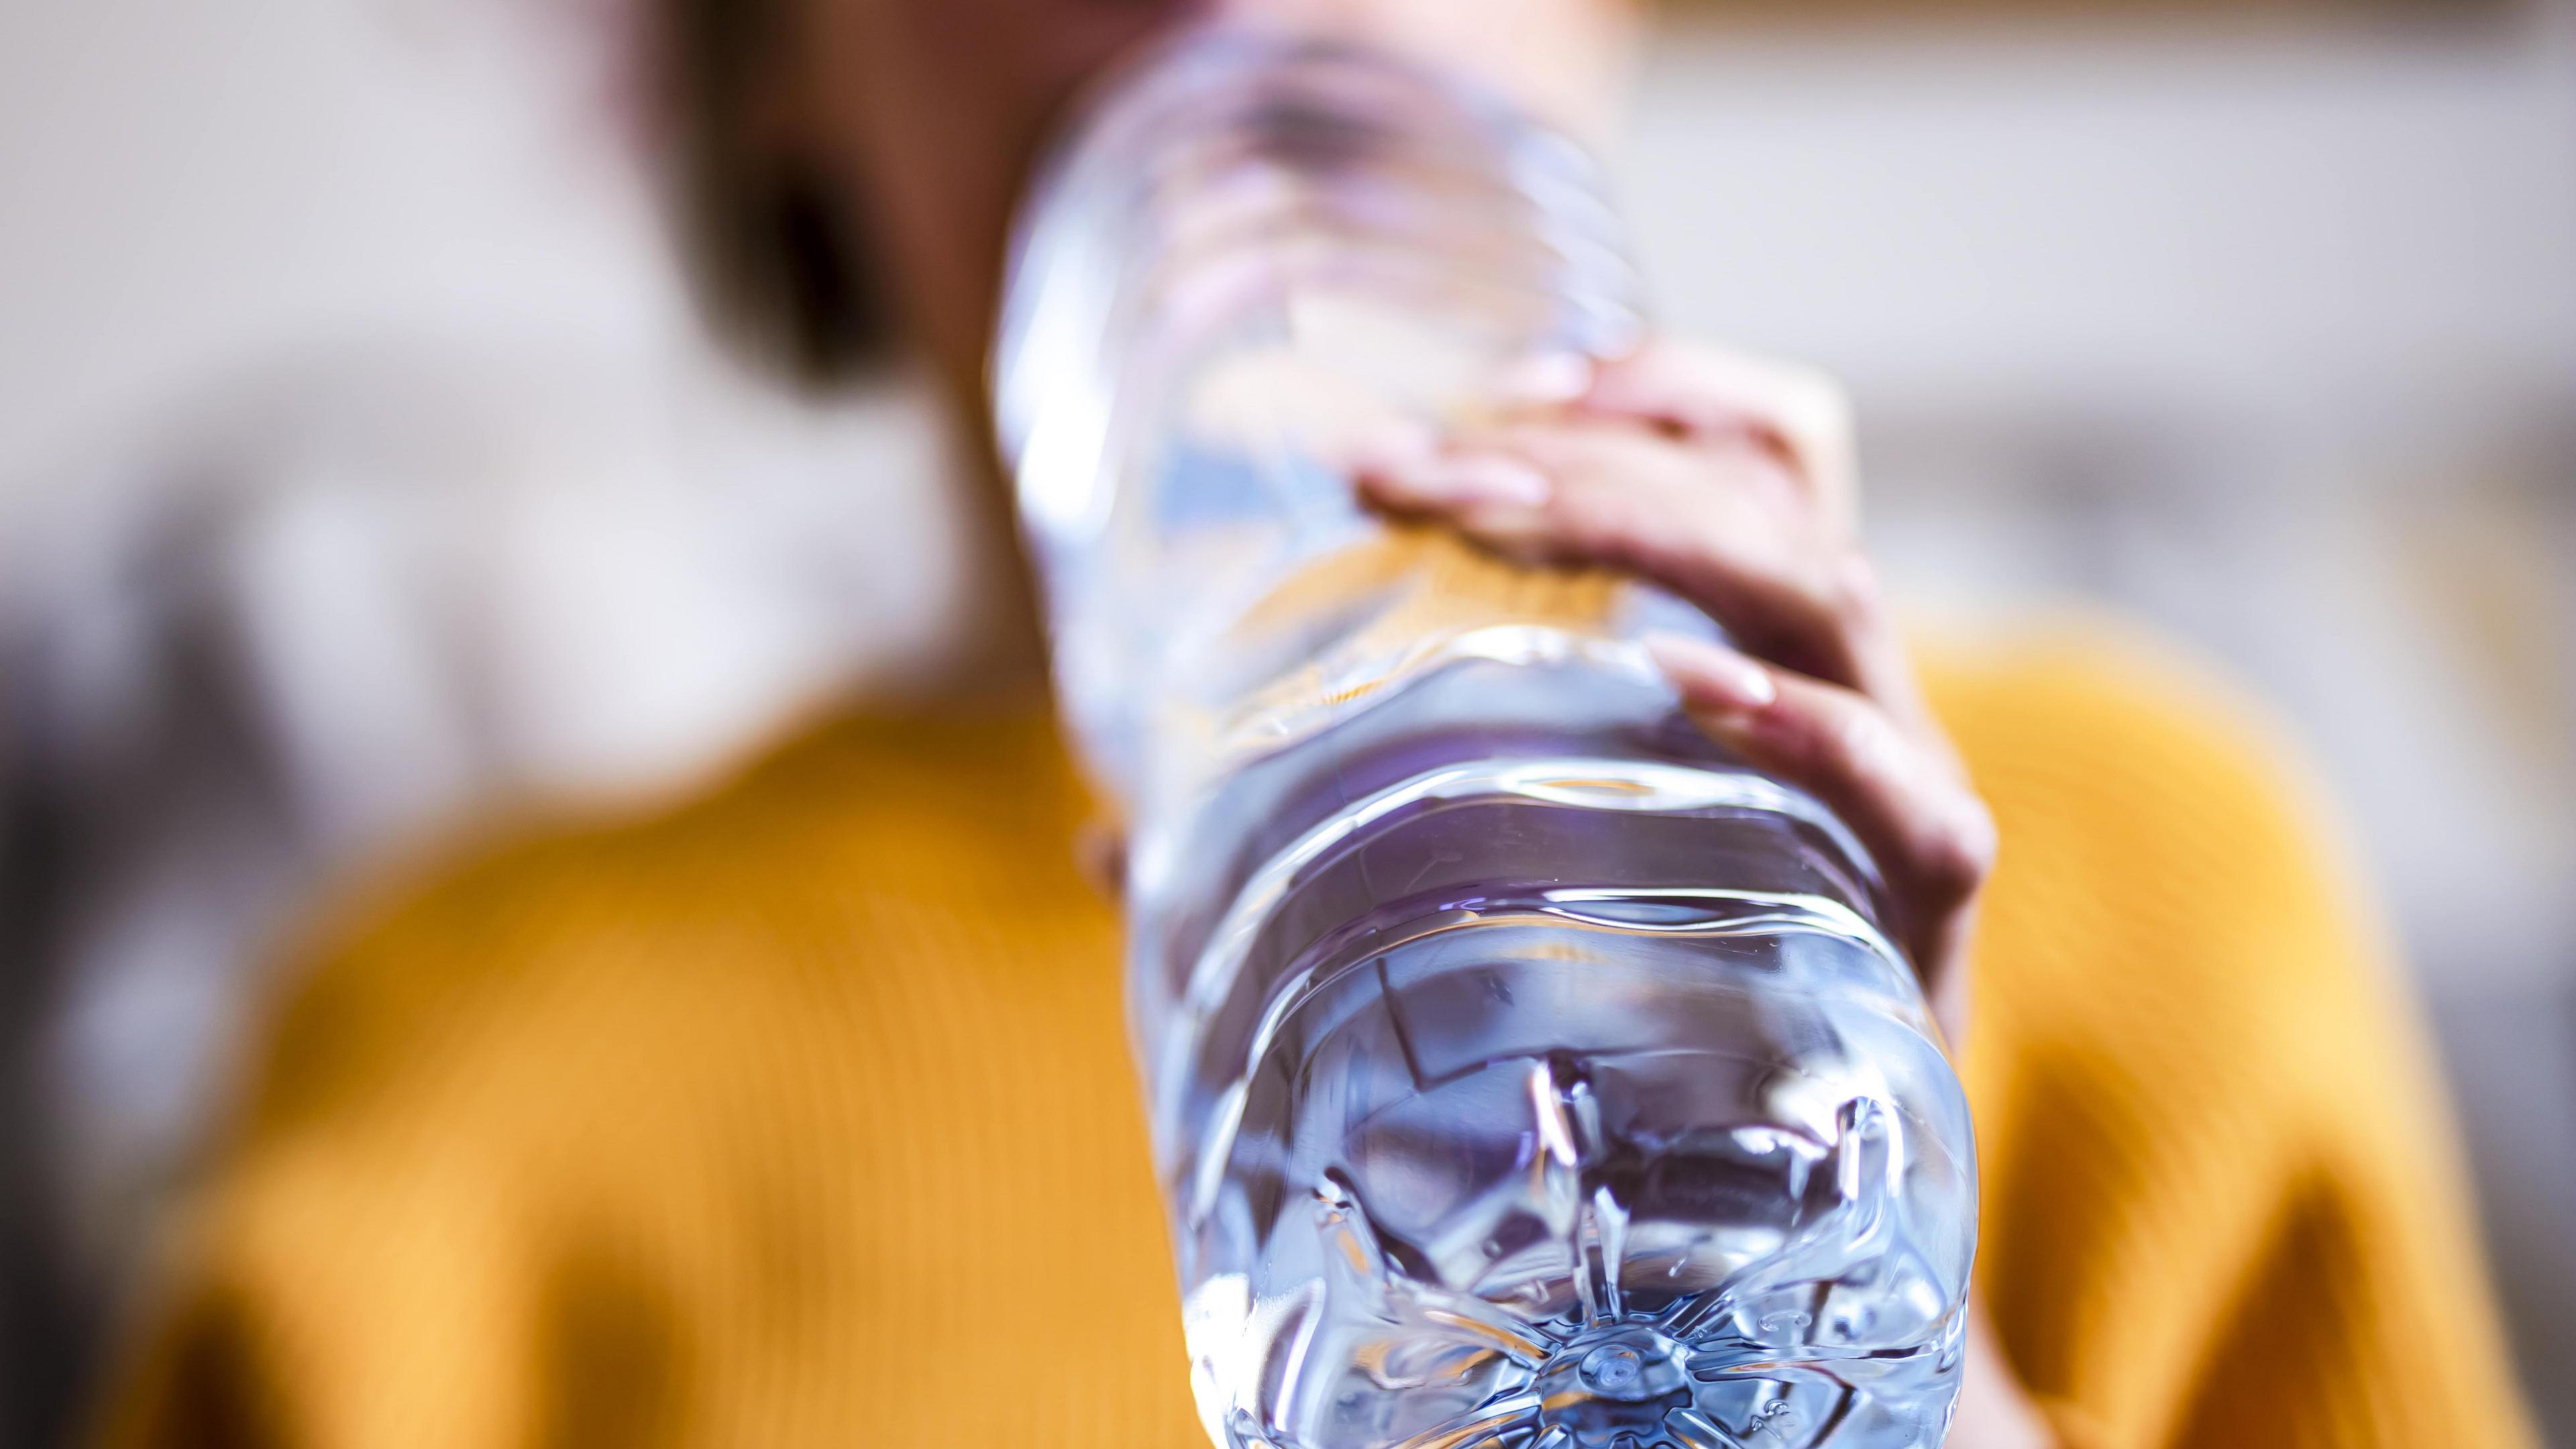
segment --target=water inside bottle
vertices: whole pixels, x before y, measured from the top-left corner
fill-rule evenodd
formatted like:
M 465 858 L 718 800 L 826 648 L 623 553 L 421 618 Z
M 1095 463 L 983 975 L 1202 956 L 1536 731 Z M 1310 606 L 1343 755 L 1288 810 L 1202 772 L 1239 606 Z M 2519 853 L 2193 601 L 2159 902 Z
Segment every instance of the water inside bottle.
M 1220 1444 L 1631 1449 L 1735 1445 L 1879 1449 L 1939 1443 L 1955 1388 L 1972 1171 L 1942 1145 L 1966 1139 L 1963 1111 L 1900 958 L 1830 882 L 1807 891 L 1692 885 L 1698 866 L 1759 853 L 1780 861 L 1814 824 L 1759 777 L 1595 755 L 1505 755 L 1411 778 L 1331 818 L 1242 892 L 1259 921 L 1218 926 L 1162 1039 L 1168 1134 L 1191 1145 L 1170 1164 L 1195 1389 Z M 1481 692 L 1475 671 L 1423 687 Z M 1634 868 L 1664 876 L 1660 886 L 1617 878 Z
M 1673 599 L 1602 577 L 1521 571 L 1429 533 L 1385 531 L 1353 504 L 1346 449 L 1388 423 L 1471 421 L 1496 380 L 1532 361 L 1609 352 L 1637 335 L 1636 280 L 1588 159 L 1503 105 L 1382 55 L 1214 31 L 1183 38 L 1110 86 L 1028 205 L 996 360 L 996 418 L 1047 589 L 1059 698 L 1095 775 L 1129 812 L 1129 1006 L 1178 1259 L 1194 1390 L 1214 1443 L 1287 1449 L 1930 1449 L 1955 1397 L 1976 1199 L 1968 1115 L 1858 845 L 1817 803 L 1730 760 L 1688 724 L 1636 642 L 1647 627 L 1712 628 Z

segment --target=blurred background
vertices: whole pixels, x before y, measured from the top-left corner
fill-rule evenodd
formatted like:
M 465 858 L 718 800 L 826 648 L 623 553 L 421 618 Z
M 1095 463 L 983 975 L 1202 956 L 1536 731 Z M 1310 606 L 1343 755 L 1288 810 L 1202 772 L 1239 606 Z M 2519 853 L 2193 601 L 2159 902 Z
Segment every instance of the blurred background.
M 610 0 L 0 1 L 0 1375 L 0 1443 L 58 1443 L 232 1087 L 277 949 L 318 902 L 499 814 L 594 809 L 687 789 L 828 696 L 903 685 L 968 613 L 947 493 L 965 450 L 902 371 L 830 400 L 789 398 L 742 372 L 701 334 L 642 152 Z M 1881 0 L 1783 7 L 1727 0 L 1667 8 L 1617 172 L 1670 324 L 1835 368 L 1859 399 L 1874 541 L 1902 598 L 1924 617 L 1971 628 L 2072 608 L 2139 618 L 2220 662 L 2278 711 L 2341 804 L 2445 1053 L 2527 1382 L 2558 1444 L 2576 1437 L 2576 883 L 2576 0 L 2401 4 L 2139 0 L 2112 8 Z

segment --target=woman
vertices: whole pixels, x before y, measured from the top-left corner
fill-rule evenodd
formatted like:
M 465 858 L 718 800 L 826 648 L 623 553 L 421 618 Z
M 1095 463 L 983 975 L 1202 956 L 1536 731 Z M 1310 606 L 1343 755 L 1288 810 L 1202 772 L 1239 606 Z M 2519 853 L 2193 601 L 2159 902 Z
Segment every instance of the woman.
M 1012 604 L 940 705 L 827 723 L 707 797 L 649 819 L 507 845 L 402 901 L 356 911 L 283 1008 L 251 1109 L 208 1195 L 170 1298 L 108 1418 L 112 1444 L 1194 1444 L 1174 1292 L 1118 1021 L 1115 916 L 1073 864 L 1087 805 L 1047 720 L 1027 597 L 996 489 L 986 491 L 987 567 Z M 1953 1443 L 1971 1449 L 2048 1445 L 2526 1443 L 2422 1060 L 2324 853 L 2227 706 L 2187 671 L 2095 634 L 2046 638 L 1988 658 L 1931 659 L 1921 688 L 1853 535 L 1856 491 L 1846 411 L 1829 383 L 1784 366 L 1662 342 L 1599 365 L 1567 396 L 1360 470 L 1369 503 L 1519 559 L 1629 570 L 1709 610 L 1746 651 L 1674 642 L 1659 657 L 1703 729 L 1837 807 L 1879 859 L 1978 1108 L 1987 1182 L 1979 1318 Z M 735 320 L 825 376 L 898 330 L 975 399 L 1009 211 L 1034 151 L 1082 81 L 1187 8 L 1143 0 L 710 0 L 674 6 L 665 34 L 708 267 Z M 1587 0 L 1265 0 L 1247 19 L 1332 29 L 1467 65 L 1577 128 L 1604 114 L 1625 20 Z

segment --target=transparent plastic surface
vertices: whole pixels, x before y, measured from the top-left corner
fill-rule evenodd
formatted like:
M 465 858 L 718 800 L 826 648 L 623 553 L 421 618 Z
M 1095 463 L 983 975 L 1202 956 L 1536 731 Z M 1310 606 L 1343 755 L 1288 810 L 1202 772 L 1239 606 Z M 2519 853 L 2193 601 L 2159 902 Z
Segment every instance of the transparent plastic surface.
M 1179 1262 L 1194 1391 L 1215 1442 L 1300 1449 L 1754 1446 L 1883 1449 L 1939 1443 L 1954 1399 L 1975 1216 L 1974 1152 L 1964 1103 L 1858 846 L 1815 802 L 1726 758 L 1691 729 L 1633 641 L 1645 627 L 1708 627 L 1665 597 L 1603 579 L 1530 574 L 1362 518 L 1336 460 L 1380 428 L 1463 418 L 1502 381 L 1629 342 L 1640 324 L 1619 231 L 1582 152 L 1509 111 L 1399 63 L 1345 50 L 1203 30 L 1121 76 L 1074 134 L 1024 208 L 995 368 L 996 412 L 1048 593 L 1062 706 L 1097 775 L 1129 812 L 1130 1009 Z

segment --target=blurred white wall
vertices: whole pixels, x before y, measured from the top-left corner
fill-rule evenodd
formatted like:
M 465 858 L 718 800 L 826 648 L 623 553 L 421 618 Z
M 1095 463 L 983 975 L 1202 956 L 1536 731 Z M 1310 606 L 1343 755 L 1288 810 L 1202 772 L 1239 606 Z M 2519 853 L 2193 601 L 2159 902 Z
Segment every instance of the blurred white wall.
M 670 260 L 651 223 L 651 200 L 633 168 L 615 165 L 614 110 L 601 55 L 571 27 L 535 23 L 550 7 L 493 0 L 247 0 L 216 6 L 155 0 L 8 0 L 0 6 L 0 404 L 0 489 L 202 392 L 208 382 L 319 347 L 419 338 L 614 355 L 669 351 L 687 328 Z
M 2398 436 L 2489 427 L 2507 410 L 2565 401 L 2576 358 L 2576 12 L 2559 3 L 2446 27 L 2278 26 L 2054 20 L 1804 35 L 1677 31 L 1654 51 L 1627 169 L 1627 198 L 1674 316 L 1831 359 L 1860 391 L 1916 411 L 1969 415 L 2181 411 L 2233 423 Z
M 905 535 L 943 532 L 944 439 L 902 407 L 801 408 L 731 371 L 700 336 L 643 167 L 614 48 L 589 6 L 540 0 L 255 0 L 215 7 L 158 0 L 0 0 L 0 595 L 76 585 L 85 545 L 197 493 L 263 516 L 247 527 L 288 578 L 325 557 L 322 497 L 375 494 L 377 540 L 351 538 L 346 582 L 395 589 L 411 613 L 467 607 L 432 593 L 468 595 L 493 660 L 487 709 L 512 773 L 530 783 L 609 787 L 647 782 L 728 746 L 819 680 L 919 650 L 947 599 L 938 548 Z M 846 580 L 831 599 L 779 599 L 781 562 L 763 547 L 830 553 Z M 809 515 L 817 507 L 893 510 L 897 526 L 832 534 Z M 281 604 L 262 628 L 323 630 Z M 442 748 L 415 728 L 421 770 L 437 775 Z

